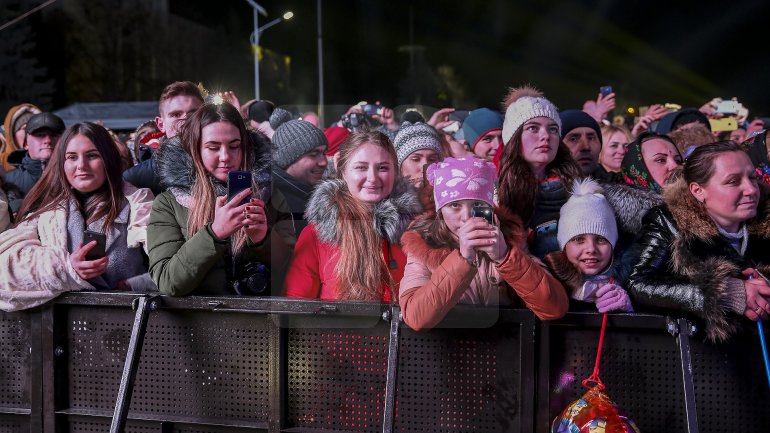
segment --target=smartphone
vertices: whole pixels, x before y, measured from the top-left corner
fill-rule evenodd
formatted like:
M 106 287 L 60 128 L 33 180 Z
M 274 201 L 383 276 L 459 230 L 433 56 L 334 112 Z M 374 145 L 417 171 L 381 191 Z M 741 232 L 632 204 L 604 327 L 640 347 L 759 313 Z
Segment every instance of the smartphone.
M 481 217 L 487 220 L 491 224 L 493 224 L 493 208 L 486 206 L 473 206 L 471 216 L 474 217 Z
M 83 230 L 83 246 L 93 241 L 97 242 L 95 246 L 86 254 L 85 259 L 89 261 L 97 260 L 106 256 L 106 235 L 103 233 L 96 232 L 89 230 Z
M 730 100 L 725 100 L 717 103 L 716 110 L 717 113 L 728 114 L 737 114 L 741 105 L 741 104 L 736 101 Z
M 737 129 L 737 119 L 733 117 L 725 117 L 727 118 L 713 119 L 709 119 L 710 126 L 712 131 L 717 132 L 728 131 L 732 131 Z
M 383 111 L 383 107 L 381 105 L 377 104 L 366 104 L 364 105 L 363 105 L 362 109 L 366 115 L 370 117 L 376 115 L 381 115 Z
M 613 93 L 613 89 L 612 86 L 601 86 L 599 90 L 601 95 L 605 97 L 610 94 Z
M 232 200 L 232 198 L 245 189 L 250 189 L 252 185 L 252 179 L 251 172 L 247 171 L 233 170 L 228 173 L 228 201 Z M 251 196 L 247 197 L 238 204 L 239 206 L 249 202 Z
M 448 114 L 448 118 L 449 120 L 453 120 L 462 123 L 469 116 L 470 112 L 471 111 L 465 110 L 455 110 L 455 111 Z

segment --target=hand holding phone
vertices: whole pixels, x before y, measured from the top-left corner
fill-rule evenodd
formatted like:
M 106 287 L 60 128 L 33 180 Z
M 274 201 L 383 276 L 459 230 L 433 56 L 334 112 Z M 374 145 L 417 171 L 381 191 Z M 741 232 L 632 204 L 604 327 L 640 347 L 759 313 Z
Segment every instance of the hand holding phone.
M 100 259 L 106 256 L 106 235 L 103 233 L 96 232 L 89 230 L 83 230 L 83 240 L 82 244 L 86 245 L 93 241 L 97 242 L 95 246 L 85 254 L 85 260 L 91 261 Z
M 108 263 L 108 259 L 105 254 L 105 245 L 106 237 L 104 234 L 85 230 L 83 234 L 83 244 L 76 250 L 71 253 L 69 259 L 71 265 L 74 270 L 82 279 L 86 280 L 98 277 L 106 271 Z
M 473 206 L 471 212 L 471 217 L 480 217 L 486 219 L 490 224 L 494 224 L 493 219 L 493 208 L 486 206 Z

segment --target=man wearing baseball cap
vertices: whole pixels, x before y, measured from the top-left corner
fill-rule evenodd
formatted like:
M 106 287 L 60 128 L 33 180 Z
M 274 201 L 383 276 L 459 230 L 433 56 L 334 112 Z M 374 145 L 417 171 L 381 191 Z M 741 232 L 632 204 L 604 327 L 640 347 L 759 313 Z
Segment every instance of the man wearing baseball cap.
M 19 208 L 24 197 L 40 178 L 46 165 L 52 154 L 65 128 L 63 120 L 52 113 L 44 112 L 32 116 L 27 123 L 23 149 L 15 151 L 9 155 L 8 161 L 15 169 L 7 173 L 4 187 L 8 193 L 11 210 L 15 214 Z

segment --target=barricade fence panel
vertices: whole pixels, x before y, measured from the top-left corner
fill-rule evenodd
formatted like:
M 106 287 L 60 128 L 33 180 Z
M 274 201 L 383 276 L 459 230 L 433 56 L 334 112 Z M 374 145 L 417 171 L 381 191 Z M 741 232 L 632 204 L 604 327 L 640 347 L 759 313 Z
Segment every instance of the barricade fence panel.
M 276 432 L 547 432 L 554 417 L 586 391 L 579 383 L 593 370 L 601 318 L 597 313 L 572 313 L 558 322 L 538 322 L 530 311 L 501 309 L 489 325 L 479 326 L 479 313 L 490 309 L 457 307 L 437 329 L 417 333 L 405 326 L 395 335 L 390 325 L 390 305 L 259 298 L 192 298 L 162 298 L 161 307 L 150 314 L 131 399 L 125 432 L 202 433 L 271 431 Z M 24 312 L 0 313 L 0 432 L 109 432 L 135 316 L 130 305 L 137 295 L 78 293 L 66 295 L 46 306 Z M 644 431 L 686 432 L 685 391 L 677 336 L 668 333 L 666 317 L 650 315 L 611 315 L 600 370 L 609 395 Z M 722 346 L 704 342 L 702 332 L 690 337 L 694 388 L 700 432 L 766 432 L 770 421 L 770 392 L 764 378 L 756 331 L 750 329 Z M 388 353 L 396 353 L 389 366 Z M 395 413 L 391 422 L 385 413 Z
M 31 375 L 30 367 L 32 343 L 31 333 L 30 312 L 9 313 L 0 312 L 0 385 L 0 410 L 30 411 L 31 407 Z
M 637 425 L 642 432 L 666 432 L 671 433 L 686 432 L 686 417 L 681 369 L 676 339 L 666 331 L 665 321 L 658 317 L 653 319 L 657 324 L 651 323 L 643 316 L 628 316 L 620 320 L 610 315 L 604 342 L 600 368 L 600 377 L 606 387 L 606 393 Z M 588 391 L 581 382 L 592 374 L 596 359 L 602 316 L 594 314 L 573 314 L 561 322 L 549 322 L 547 336 L 541 339 L 541 344 L 546 345 L 548 392 L 548 423 L 541 423 L 539 431 L 546 432 L 552 420 L 556 417 L 570 404 Z
M 695 390 L 698 416 L 701 433 L 770 431 L 770 401 L 767 381 L 764 369 L 758 334 L 754 327 L 744 334 L 736 336 L 727 343 L 717 344 L 704 343 L 702 334 L 696 334 L 691 341 L 694 386 Z
M 463 329 L 452 326 L 440 326 L 429 332 L 415 332 L 407 328 L 402 330 L 400 345 L 396 402 L 395 431 L 448 433 L 463 432 L 522 432 L 522 417 L 532 417 L 524 412 L 524 401 L 532 399 L 532 391 L 521 381 L 526 369 L 531 368 L 521 358 L 535 355 L 527 343 L 534 333 L 534 319 L 528 314 L 513 318 L 502 318 L 490 328 Z

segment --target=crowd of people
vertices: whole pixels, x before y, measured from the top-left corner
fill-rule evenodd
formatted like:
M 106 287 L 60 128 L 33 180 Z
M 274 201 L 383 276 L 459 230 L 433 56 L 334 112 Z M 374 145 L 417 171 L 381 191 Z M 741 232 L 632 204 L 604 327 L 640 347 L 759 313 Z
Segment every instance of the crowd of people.
M 193 82 L 174 82 L 161 91 L 158 117 L 139 126 L 128 144 L 97 123 L 83 122 L 67 126 L 59 117 L 27 103 L 13 107 L 6 116 L 0 150 L 2 169 L 0 200 L 0 308 L 9 311 L 35 307 L 64 292 L 76 290 L 155 292 L 173 296 L 268 296 L 347 301 L 377 301 L 400 304 L 405 323 L 416 330 L 432 329 L 458 304 L 527 307 L 542 320 L 559 319 L 570 309 L 616 312 L 684 313 L 702 320 L 710 340 L 725 340 L 738 329 L 742 319 L 768 318 L 770 311 L 770 209 L 766 184 L 770 179 L 766 125 L 761 118 L 750 122 L 743 106 L 731 112 L 717 99 L 695 109 L 652 105 L 630 125 L 609 116 L 615 107 L 615 93 L 602 93 L 581 108 L 561 110 L 537 89 L 527 86 L 511 89 L 500 108 L 480 107 L 467 111 L 445 108 L 428 114 L 408 109 L 398 121 L 393 110 L 378 104 L 355 104 L 336 122 L 323 128 L 316 113 L 294 114 L 265 100 L 241 104 L 232 92 L 208 96 Z M 252 187 L 234 191 L 234 173 L 242 176 Z M 719 125 L 729 118 L 738 126 L 725 132 Z

